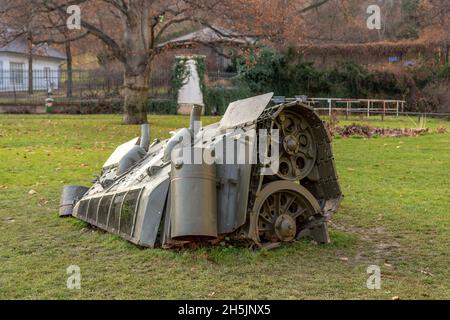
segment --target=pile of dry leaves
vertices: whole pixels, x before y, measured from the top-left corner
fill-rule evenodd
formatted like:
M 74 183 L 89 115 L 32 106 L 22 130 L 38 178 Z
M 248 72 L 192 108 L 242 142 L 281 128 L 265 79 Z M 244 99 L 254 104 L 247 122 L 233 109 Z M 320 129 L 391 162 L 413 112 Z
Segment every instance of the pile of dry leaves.
M 382 128 L 367 126 L 356 124 L 346 126 L 340 127 L 341 126 L 329 127 L 330 133 L 333 137 L 334 136 L 338 135 L 344 138 L 354 136 L 360 136 L 365 138 L 369 138 L 375 136 L 399 137 L 406 136 L 416 136 L 421 134 L 430 132 L 430 128 Z

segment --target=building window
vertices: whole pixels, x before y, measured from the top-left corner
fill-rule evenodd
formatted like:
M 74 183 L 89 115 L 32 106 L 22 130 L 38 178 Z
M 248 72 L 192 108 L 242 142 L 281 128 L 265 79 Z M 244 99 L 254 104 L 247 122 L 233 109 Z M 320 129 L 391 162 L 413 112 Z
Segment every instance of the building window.
M 51 71 L 50 67 L 44 67 L 44 77 L 47 83 L 48 82 L 49 82 L 51 75 Z
M 50 67 L 44 67 L 43 72 L 44 70 L 44 86 L 47 87 L 47 88 L 52 86 L 51 83 L 51 71 Z
M 10 80 L 12 84 L 19 85 L 23 85 L 24 83 L 24 63 L 17 63 L 11 62 L 10 65 L 11 78 Z

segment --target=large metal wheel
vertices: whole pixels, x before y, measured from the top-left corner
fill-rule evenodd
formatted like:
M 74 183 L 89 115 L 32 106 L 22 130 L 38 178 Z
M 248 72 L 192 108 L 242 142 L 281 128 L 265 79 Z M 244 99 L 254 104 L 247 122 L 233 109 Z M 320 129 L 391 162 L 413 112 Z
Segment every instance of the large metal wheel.
M 301 230 L 301 226 L 308 222 L 310 218 L 320 212 L 320 208 L 319 204 L 312 194 L 305 188 L 296 183 L 288 181 L 276 181 L 266 185 L 259 194 L 256 199 L 253 212 L 255 217 L 254 232 L 258 243 L 277 242 L 288 242 L 293 241 Z
M 306 120 L 294 111 L 287 110 L 280 113 L 274 121 L 272 127 L 279 130 L 280 134 L 280 157 L 278 177 L 284 180 L 298 181 L 307 177 L 314 167 L 317 157 L 317 148 L 312 129 Z

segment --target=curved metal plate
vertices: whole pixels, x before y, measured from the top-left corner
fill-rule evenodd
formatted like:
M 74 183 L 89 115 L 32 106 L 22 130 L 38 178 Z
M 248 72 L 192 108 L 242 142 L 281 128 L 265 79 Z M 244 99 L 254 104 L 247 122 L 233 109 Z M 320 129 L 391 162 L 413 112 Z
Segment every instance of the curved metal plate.
M 116 148 L 116 150 L 111 155 L 108 159 L 103 166 L 104 169 L 109 167 L 116 166 L 118 165 L 120 161 L 123 157 L 125 155 L 135 146 L 136 146 L 139 140 L 138 136 L 128 142 L 123 144 Z
M 250 123 L 257 120 L 260 116 L 273 97 L 273 93 L 270 93 L 262 95 L 233 102 L 228 106 L 227 110 L 220 123 L 220 129 L 222 130 L 234 128 L 240 125 Z

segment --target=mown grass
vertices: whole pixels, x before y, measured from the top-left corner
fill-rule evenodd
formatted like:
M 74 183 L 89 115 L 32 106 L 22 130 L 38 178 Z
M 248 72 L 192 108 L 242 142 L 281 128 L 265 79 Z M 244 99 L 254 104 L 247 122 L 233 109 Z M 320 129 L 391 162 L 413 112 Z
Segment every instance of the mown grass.
M 93 229 L 78 220 L 58 218 L 59 195 L 63 184 L 90 185 L 90 181 L 116 146 L 139 134 L 139 126 L 121 126 L 119 116 L 94 116 L 0 116 L 0 298 L 51 299 L 217 299 L 222 298 L 269 299 L 390 299 L 396 295 L 401 299 L 450 298 L 449 272 L 450 254 L 450 134 L 429 134 L 412 138 L 335 139 L 334 148 L 341 182 L 346 198 L 331 225 L 332 244 L 323 247 L 304 240 L 272 251 L 253 250 L 226 246 L 177 251 L 141 249 L 113 235 Z M 188 124 L 188 117 L 166 116 L 151 116 L 152 137 L 168 137 L 170 131 Z M 373 264 L 380 265 L 382 273 L 382 290 L 367 290 L 367 267 Z M 66 268 L 71 265 L 81 266 L 82 290 L 68 290 Z M 412 126 L 407 118 L 388 118 L 383 122 L 372 118 L 370 124 L 380 126 Z M 450 126 L 447 121 L 429 120 L 429 127 Z M 218 118 L 203 118 L 204 124 L 215 122 Z M 33 189 L 37 194 L 28 194 Z
M 421 120 L 419 116 L 401 116 L 397 117 L 393 116 L 386 116 L 384 122 L 381 115 L 371 115 L 368 119 L 365 114 L 355 115 L 351 115 L 346 119 L 345 115 L 341 115 L 335 116 L 339 126 L 350 125 L 354 123 L 364 125 L 373 126 L 383 128 L 416 128 L 420 127 L 422 121 L 426 128 L 434 129 L 441 128 L 449 128 L 449 121 L 444 118 L 438 118 L 428 117 Z M 329 121 L 331 117 L 323 116 L 324 120 Z

